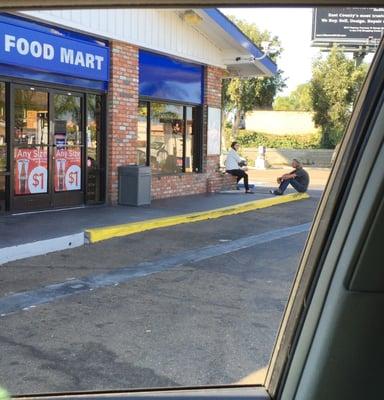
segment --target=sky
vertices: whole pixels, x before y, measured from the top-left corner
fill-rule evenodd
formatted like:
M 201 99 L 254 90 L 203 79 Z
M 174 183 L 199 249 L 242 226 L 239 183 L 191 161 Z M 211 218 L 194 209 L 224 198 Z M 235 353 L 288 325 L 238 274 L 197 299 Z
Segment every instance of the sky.
M 300 84 L 310 81 L 311 75 L 311 68 L 313 59 L 319 54 L 319 49 L 311 47 L 312 17 L 312 8 L 257 8 L 221 8 L 220 10 L 226 15 L 233 15 L 238 18 L 257 25 L 259 29 L 266 30 L 279 37 L 283 47 L 283 51 L 277 62 L 279 69 L 284 71 L 283 76 L 286 80 L 287 88 L 279 95 L 287 95 Z

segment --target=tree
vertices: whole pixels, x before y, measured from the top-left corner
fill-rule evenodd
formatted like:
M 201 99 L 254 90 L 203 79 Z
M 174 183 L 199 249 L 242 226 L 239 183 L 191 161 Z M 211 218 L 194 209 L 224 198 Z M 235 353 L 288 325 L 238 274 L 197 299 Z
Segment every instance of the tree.
M 274 110 L 279 111 L 312 111 L 311 85 L 310 83 L 305 83 L 297 86 L 295 90 L 291 92 L 289 96 L 284 96 L 277 97 L 273 105 Z
M 278 70 L 274 76 L 270 77 L 234 78 L 225 79 L 223 83 L 223 109 L 224 113 L 235 112 L 235 117 L 233 127 L 233 136 L 236 136 L 241 115 L 248 111 L 257 108 L 271 108 L 276 93 L 280 91 L 286 86 L 282 77 L 282 71 Z M 261 32 L 255 24 L 251 24 L 231 16 L 230 18 L 256 45 L 261 46 L 262 41 L 267 41 L 273 45 L 280 49 L 278 52 L 270 56 L 271 60 L 275 60 L 281 52 L 281 44 L 276 36 L 271 36 L 270 32 L 266 31 Z
M 353 60 L 348 59 L 342 51 L 338 47 L 334 46 L 331 50 L 326 59 L 319 58 L 313 63 L 311 86 L 311 94 L 315 125 L 321 127 L 322 133 L 322 146 L 326 148 L 333 148 L 340 140 L 344 131 L 350 116 L 353 104 L 367 71 L 367 65 L 363 64 L 357 67 Z

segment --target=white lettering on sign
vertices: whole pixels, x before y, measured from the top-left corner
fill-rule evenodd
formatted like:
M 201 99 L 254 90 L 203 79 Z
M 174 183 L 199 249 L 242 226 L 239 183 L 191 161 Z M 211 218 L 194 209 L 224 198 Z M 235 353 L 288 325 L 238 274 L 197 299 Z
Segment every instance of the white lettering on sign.
M 36 40 L 28 41 L 28 39 L 21 37 L 17 37 L 13 35 L 5 34 L 4 37 L 4 50 L 9 53 L 16 52 L 21 55 L 25 56 L 29 55 L 35 58 L 41 58 L 45 60 L 53 60 L 55 56 L 55 50 L 52 44 L 47 43 L 43 43 Z M 60 47 L 60 63 L 84 67 L 84 68 L 102 70 L 102 64 L 104 60 L 103 56 L 63 47 Z
M 11 51 L 11 47 L 15 47 L 15 37 L 7 34 L 5 34 L 5 50 L 6 52 L 10 52 Z
M 6 52 L 11 52 L 12 49 L 16 49 L 17 52 L 21 55 L 26 55 L 30 54 L 36 58 L 41 58 L 48 60 L 52 60 L 54 57 L 54 50 L 53 46 L 47 43 L 41 43 L 37 41 L 32 41 L 30 44 L 27 39 L 23 38 L 17 38 L 11 35 L 5 34 L 4 37 L 4 48 Z
M 55 52 L 53 46 L 49 44 L 43 44 L 43 59 L 49 60 L 53 60 Z
M 19 54 L 24 55 L 28 54 L 29 50 L 29 46 L 28 41 L 24 38 L 19 38 L 16 42 L 16 47 Z
M 95 59 L 94 55 L 87 53 L 86 56 L 86 67 L 89 68 L 93 69 L 95 68 L 94 65 L 94 57 Z
M 74 51 L 70 49 L 67 49 L 62 47 L 60 51 L 60 61 L 63 63 L 69 64 L 73 64 L 74 56 Z
M 78 51 L 77 50 L 76 55 L 74 63 L 76 65 L 81 65 L 83 67 L 85 66 L 84 57 L 83 53 L 81 51 Z
M 101 70 L 101 64 L 104 60 L 104 57 L 96 55 L 95 54 L 95 59 L 97 63 L 97 69 L 100 70 Z
M 90 69 L 94 69 L 101 70 L 102 68 L 102 62 L 104 61 L 104 57 L 96 55 L 89 53 L 84 53 L 81 51 L 76 51 L 76 52 L 72 49 L 68 49 L 61 46 L 60 53 L 60 61 L 63 63 L 85 67 Z

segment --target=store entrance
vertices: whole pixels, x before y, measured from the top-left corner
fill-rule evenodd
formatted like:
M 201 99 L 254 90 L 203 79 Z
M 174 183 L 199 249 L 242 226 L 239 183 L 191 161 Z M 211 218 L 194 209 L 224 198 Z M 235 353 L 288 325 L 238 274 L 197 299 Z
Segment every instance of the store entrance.
M 11 209 L 17 211 L 21 210 L 25 211 L 83 204 L 85 183 L 84 176 L 85 160 L 84 137 L 84 102 L 83 95 L 79 94 L 19 86 L 15 85 L 12 90 L 11 101 L 12 152 L 13 176 L 11 190 Z

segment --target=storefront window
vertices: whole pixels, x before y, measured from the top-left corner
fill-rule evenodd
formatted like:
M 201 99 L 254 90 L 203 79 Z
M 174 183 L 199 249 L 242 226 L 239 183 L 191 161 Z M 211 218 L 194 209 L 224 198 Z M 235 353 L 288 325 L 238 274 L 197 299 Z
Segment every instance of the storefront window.
M 14 194 L 18 196 L 33 194 L 47 193 L 48 185 L 48 93 L 37 91 L 33 88 L 28 89 L 15 89 L 14 122 L 14 126 L 13 130 L 14 136 Z
M 55 166 L 54 183 L 55 192 L 59 192 L 77 190 L 81 190 L 82 170 L 81 162 L 82 158 L 82 146 L 81 115 L 81 97 L 69 93 L 67 94 L 56 94 L 53 96 L 54 108 L 54 142 L 55 146 L 54 151 Z
M 6 138 L 5 119 L 5 84 L 0 81 L 0 172 L 7 172 L 7 142 Z M 0 189 L 1 192 L 1 186 Z
M 36 91 L 33 87 L 29 89 L 19 89 L 15 90 L 15 113 L 14 142 L 18 145 L 48 145 L 48 94 L 45 92 Z
M 5 183 L 6 177 L 1 173 L 7 172 L 7 144 L 5 124 L 5 84 L 0 81 L 0 212 L 4 211 L 5 207 Z
M 80 97 L 69 94 L 62 95 L 54 94 L 54 101 L 55 125 L 55 144 L 57 145 L 61 138 L 63 144 L 69 146 L 82 145 L 81 127 L 81 101 Z M 64 136 L 62 138 L 58 136 Z
M 184 131 L 183 106 L 179 106 L 159 103 L 151 103 L 151 129 L 150 146 L 151 150 L 150 161 L 153 172 L 164 173 L 179 173 L 183 172 L 183 155 Z
M 138 115 L 137 151 L 137 165 L 147 165 L 147 106 L 148 102 L 139 102 Z
M 185 145 L 186 149 L 185 154 L 185 172 L 194 172 L 194 149 L 195 145 L 194 140 L 195 136 L 193 120 L 193 113 L 194 107 L 186 107 L 186 130 Z
M 138 165 L 150 165 L 153 173 L 173 174 L 187 172 L 199 172 L 198 160 L 199 152 L 199 146 L 198 135 L 196 129 L 198 117 L 198 107 L 178 105 L 163 103 L 140 101 L 138 109 L 138 130 L 137 153 L 137 161 Z M 149 141 L 150 154 L 148 156 L 148 142 Z
M 87 95 L 87 124 L 86 128 L 87 152 L 87 163 L 86 167 L 87 175 L 87 203 L 94 203 L 102 201 L 103 194 L 102 187 L 102 147 L 101 143 L 102 119 L 102 98 L 98 95 Z

